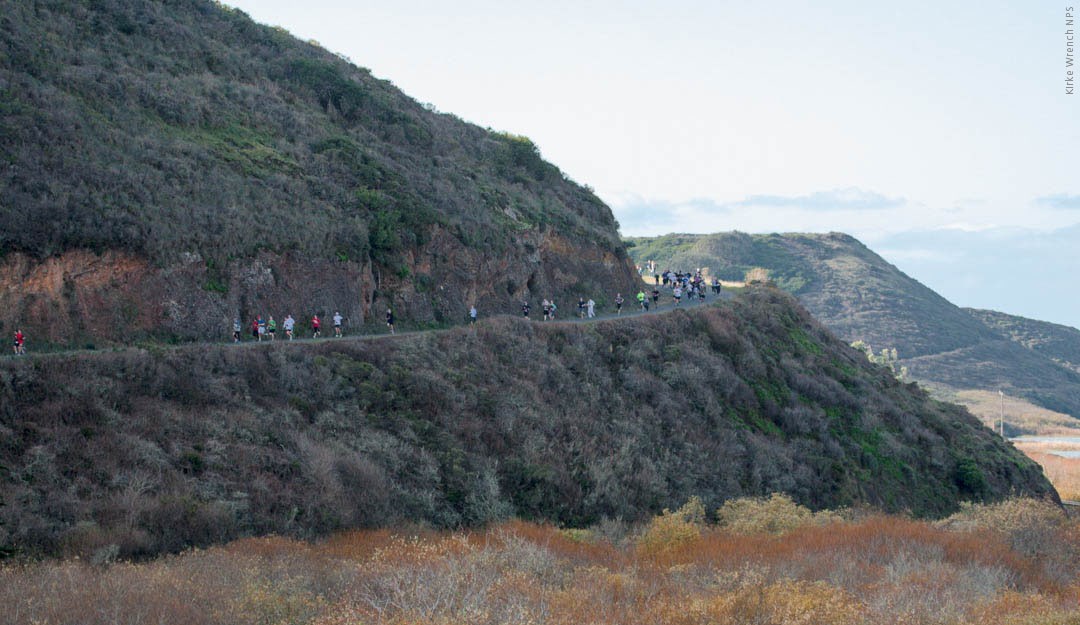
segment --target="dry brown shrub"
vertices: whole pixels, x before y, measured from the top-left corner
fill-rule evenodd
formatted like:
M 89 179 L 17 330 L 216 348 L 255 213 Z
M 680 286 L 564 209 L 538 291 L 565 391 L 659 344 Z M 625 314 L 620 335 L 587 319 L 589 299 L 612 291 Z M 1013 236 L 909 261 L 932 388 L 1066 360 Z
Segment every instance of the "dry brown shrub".
M 385 532 L 351 532 L 314 544 L 273 537 L 237 541 L 225 547 L 187 553 L 149 563 L 96 566 L 75 562 L 0 567 L 0 622 L 41 623 L 283 624 L 448 625 L 579 625 L 598 624 L 699 625 L 703 623 L 971 624 L 1018 625 L 1080 623 L 1080 589 L 1075 574 L 1066 585 L 1049 577 L 1037 558 L 1015 550 L 1006 532 L 984 529 L 995 522 L 1019 530 L 1049 513 L 1028 503 L 968 509 L 950 523 L 935 524 L 897 517 L 875 516 L 823 525 L 803 524 L 783 534 L 742 534 L 704 525 L 699 501 L 656 518 L 641 539 L 653 532 L 654 542 L 615 546 L 600 540 L 575 540 L 554 527 L 514 521 L 472 533 L 420 532 L 398 537 Z M 1080 532 L 1075 523 L 1066 523 L 1054 534 L 1067 543 Z

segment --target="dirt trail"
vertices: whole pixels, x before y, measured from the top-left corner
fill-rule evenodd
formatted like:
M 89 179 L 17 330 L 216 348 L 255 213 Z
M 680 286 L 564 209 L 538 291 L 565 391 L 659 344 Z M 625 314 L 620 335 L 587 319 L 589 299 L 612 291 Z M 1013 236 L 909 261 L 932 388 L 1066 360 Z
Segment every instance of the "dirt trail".
M 675 305 L 670 289 L 662 290 L 658 306 L 652 307 L 647 311 L 641 310 L 635 297 L 627 297 L 621 315 L 611 310 L 589 319 L 580 318 L 577 313 L 577 304 L 559 306 L 558 311 L 559 316 L 555 321 L 542 321 L 542 311 L 535 309 L 531 311 L 530 319 L 537 323 L 563 324 L 567 323 L 584 324 L 608 320 L 670 313 L 676 310 L 695 308 L 733 299 L 734 293 L 724 290 L 717 296 L 710 291 L 704 300 L 683 301 L 679 306 Z M 265 340 L 260 342 L 247 339 L 233 346 L 237 348 L 255 348 L 277 344 L 300 345 L 337 341 L 364 341 L 388 339 L 447 331 L 452 328 L 401 331 L 391 334 L 387 331 L 382 333 L 346 334 L 341 338 L 334 338 L 332 328 L 324 328 L 324 334 L 330 334 L 319 338 L 298 338 L 292 341 L 282 338 L 273 341 Z M 129 345 L 103 348 L 98 350 L 80 349 L 34 353 L 28 342 L 27 355 L 17 356 L 9 352 L 0 357 L 4 360 L 22 359 L 31 361 L 63 358 L 73 355 L 87 355 L 109 353 L 132 349 L 145 349 L 141 346 Z M 152 348 L 172 350 L 198 349 L 207 345 L 231 344 L 231 336 L 226 340 L 172 345 L 162 344 L 152 344 Z M 490 318 L 520 316 L 507 313 L 493 315 L 480 315 L 478 323 Z

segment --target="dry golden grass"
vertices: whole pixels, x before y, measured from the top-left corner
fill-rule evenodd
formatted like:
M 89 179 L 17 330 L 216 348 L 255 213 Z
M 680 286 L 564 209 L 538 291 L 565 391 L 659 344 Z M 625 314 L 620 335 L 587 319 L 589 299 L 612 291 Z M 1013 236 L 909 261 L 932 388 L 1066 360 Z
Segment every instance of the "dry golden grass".
M 1057 445 L 1017 444 L 1017 447 L 1042 467 L 1046 476 L 1052 483 L 1062 499 L 1073 501 L 1080 501 L 1080 458 L 1067 458 L 1046 452 L 1045 449 L 1065 449 Z
M 607 624 L 693 625 L 718 623 L 805 624 L 1031 624 L 1080 622 L 1080 530 L 1054 507 L 1033 500 L 970 508 L 939 524 L 870 514 L 857 520 L 831 517 L 823 525 L 780 498 L 749 501 L 726 509 L 726 527 L 708 524 L 699 501 L 659 516 L 629 540 L 614 543 L 593 532 L 569 532 L 515 520 L 483 531 L 457 533 L 356 531 L 313 544 L 278 538 L 251 539 L 142 564 L 91 565 L 81 561 L 0 567 L 0 623 L 82 623 L 395 625 L 526 624 L 576 625 Z M 768 528 L 793 517 L 800 522 L 785 525 L 784 533 L 746 531 L 753 522 Z M 1063 555 L 1048 559 L 1050 549 Z
M 1074 436 L 1080 435 L 1076 419 L 1068 415 L 1039 407 L 1023 399 L 1007 395 L 1004 399 L 1005 419 L 1007 426 L 1018 428 L 1028 433 L 1041 435 Z M 931 392 L 948 401 L 964 405 L 988 427 L 997 431 L 1002 407 L 1001 397 L 996 392 L 976 390 L 959 390 L 931 387 Z

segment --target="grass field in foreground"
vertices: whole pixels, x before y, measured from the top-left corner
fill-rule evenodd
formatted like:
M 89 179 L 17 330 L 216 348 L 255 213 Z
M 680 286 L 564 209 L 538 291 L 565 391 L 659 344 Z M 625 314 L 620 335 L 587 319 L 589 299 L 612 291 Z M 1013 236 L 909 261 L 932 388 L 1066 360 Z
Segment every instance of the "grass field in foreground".
M 1060 624 L 1080 622 L 1080 527 L 1052 504 L 1020 499 L 990 506 L 968 506 L 960 513 L 937 523 L 866 513 L 811 513 L 781 496 L 730 502 L 713 516 L 694 501 L 637 529 L 613 522 L 590 530 L 569 531 L 514 520 L 471 533 L 353 531 L 313 544 L 273 537 L 250 539 L 145 563 L 48 562 L 0 568 L 0 601 L 5 607 L 4 623 L 283 623 L 325 625 L 364 624 L 620 624 L 683 625 L 714 623 L 821 624 Z

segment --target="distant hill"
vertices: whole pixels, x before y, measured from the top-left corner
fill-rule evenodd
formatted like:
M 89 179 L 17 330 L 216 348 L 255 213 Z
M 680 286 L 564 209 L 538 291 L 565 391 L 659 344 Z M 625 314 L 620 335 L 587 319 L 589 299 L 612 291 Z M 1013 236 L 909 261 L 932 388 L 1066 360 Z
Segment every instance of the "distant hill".
M 904 384 L 829 333 L 790 297 L 774 289 L 759 289 L 718 306 L 589 324 L 539 323 L 504 316 L 466 328 L 376 340 L 205 346 L 0 359 L 0 549 L 32 554 L 83 554 L 114 548 L 123 556 L 142 556 L 254 534 L 319 535 L 339 528 L 421 522 L 443 527 L 480 524 L 509 515 L 584 526 L 606 518 L 639 519 L 698 495 L 711 510 L 730 497 L 783 491 L 812 508 L 864 505 L 925 516 L 947 515 L 963 500 L 993 500 L 1016 495 L 1055 496 L 1036 465 L 984 427 L 963 408 L 933 400 L 912 384 Z
M 489 131 L 426 107 L 347 60 L 210 0 L 57 2 L 0 1 L 0 300 L 0 331 L 8 335 L 20 324 L 37 343 L 98 343 L 152 336 L 185 340 L 228 335 L 234 316 L 247 322 L 257 314 L 328 315 L 339 309 L 354 325 L 380 319 L 391 306 L 405 324 L 460 323 L 472 302 L 485 311 L 508 310 L 522 298 L 591 296 L 600 302 L 636 284 L 609 209 L 589 190 L 569 180 L 524 137 Z
M 994 311 L 966 308 L 965 311 L 1002 335 L 1041 355 L 1049 358 L 1064 367 L 1080 373 L 1080 330 L 1068 326 L 1024 318 Z
M 778 286 L 798 296 L 811 313 L 847 341 L 864 341 L 875 349 L 896 348 L 901 362 L 915 379 L 944 384 L 956 390 L 979 389 L 1005 392 L 1031 401 L 1040 406 L 1080 418 L 1080 375 L 1075 364 L 1080 361 L 1076 330 L 1005 315 L 961 309 L 902 272 L 849 235 L 838 234 L 788 234 L 750 235 L 736 232 L 707 235 L 667 235 L 658 238 L 629 238 L 630 254 L 638 264 L 655 259 L 661 268 L 704 269 L 725 279 L 740 279 L 753 267 L 766 268 Z

